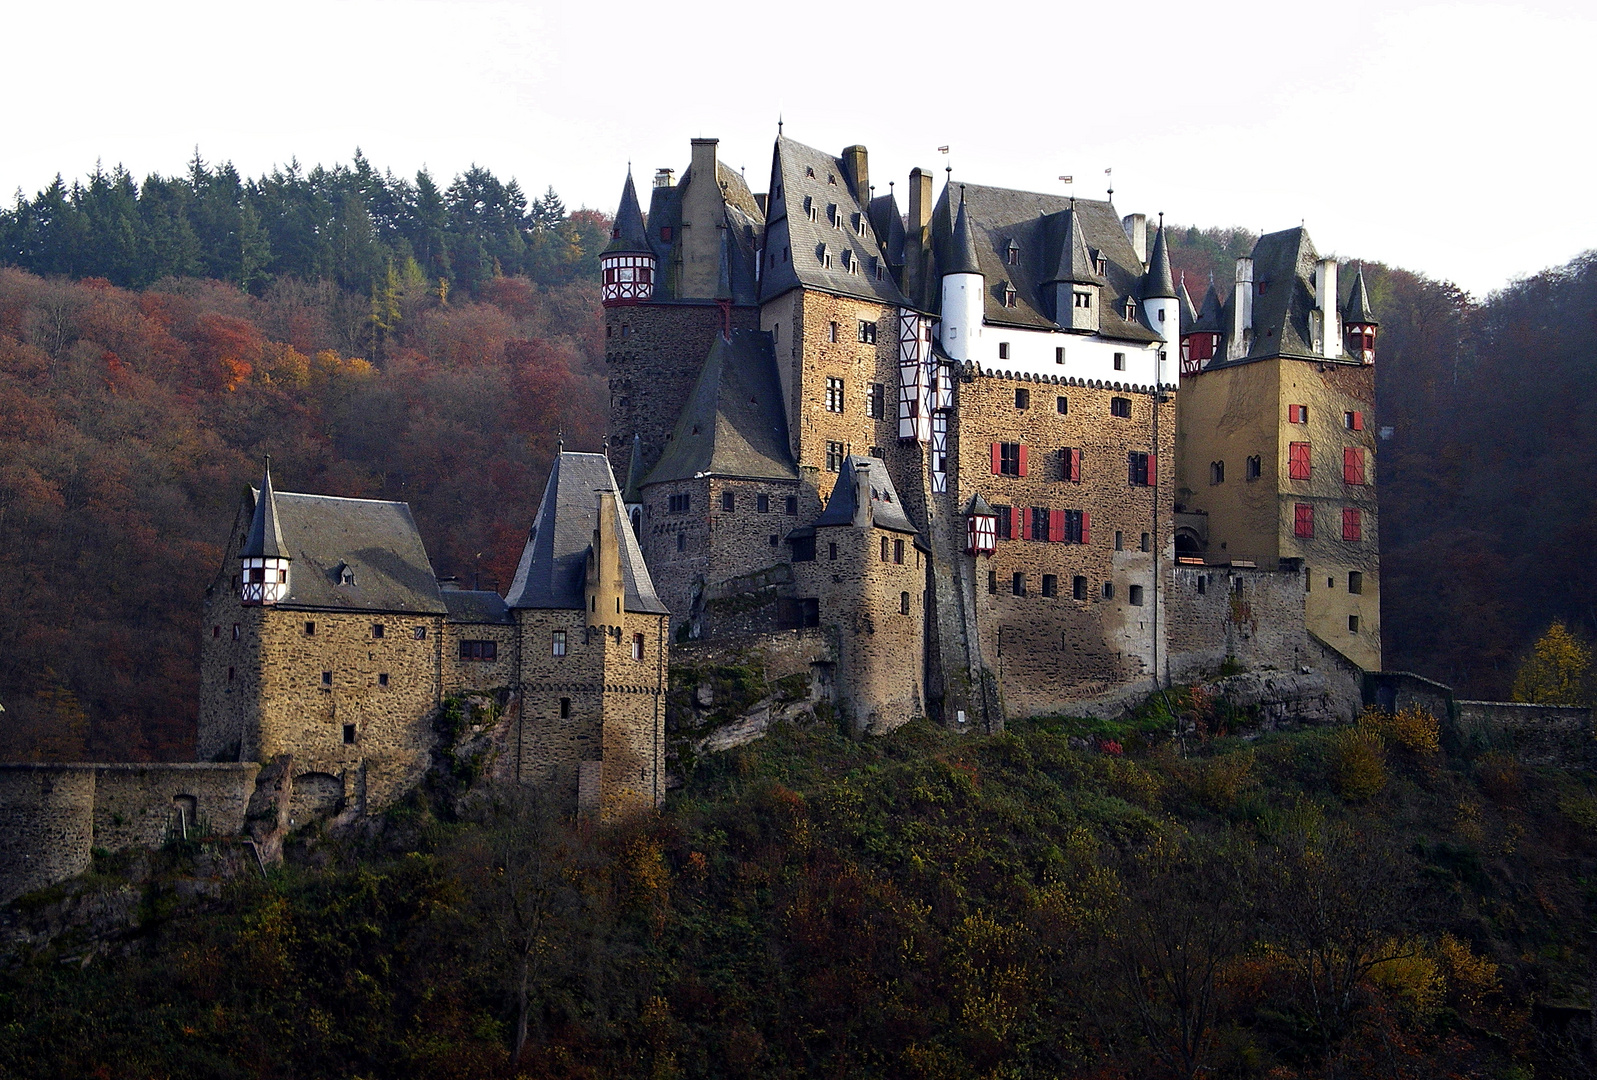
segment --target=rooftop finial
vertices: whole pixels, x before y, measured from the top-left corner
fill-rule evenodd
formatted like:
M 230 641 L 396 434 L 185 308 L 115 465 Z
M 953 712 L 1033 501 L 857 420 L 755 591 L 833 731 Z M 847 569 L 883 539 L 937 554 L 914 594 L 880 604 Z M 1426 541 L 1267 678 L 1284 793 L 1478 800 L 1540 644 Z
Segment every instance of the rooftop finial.
M 1112 168 L 1105 168 L 1105 175 L 1109 178 L 1107 182 L 1108 186 L 1108 201 L 1112 204 L 1114 191 L 1112 176 Z
M 778 126 L 778 130 L 779 138 L 782 134 L 783 130 L 783 119 L 782 114 L 779 113 Z
M 563 427 L 557 431 L 557 454 L 564 454 L 564 448 Z

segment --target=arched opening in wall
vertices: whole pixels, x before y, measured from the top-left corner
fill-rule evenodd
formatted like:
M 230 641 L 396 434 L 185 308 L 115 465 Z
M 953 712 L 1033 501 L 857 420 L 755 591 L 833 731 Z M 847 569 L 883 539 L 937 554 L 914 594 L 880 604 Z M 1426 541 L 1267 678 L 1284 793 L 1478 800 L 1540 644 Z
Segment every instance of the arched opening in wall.
M 187 840 L 200 832 L 197 815 L 197 797 L 180 793 L 172 798 L 172 817 L 169 830 L 172 837 L 176 839 Z
M 1175 553 L 1177 557 L 1197 557 L 1202 555 L 1204 551 L 1204 546 L 1196 531 L 1187 527 L 1177 527 L 1174 536 Z
M 296 777 L 290 802 L 290 827 L 298 827 L 317 819 L 334 815 L 342 807 L 344 791 L 343 780 L 330 774 L 311 772 Z

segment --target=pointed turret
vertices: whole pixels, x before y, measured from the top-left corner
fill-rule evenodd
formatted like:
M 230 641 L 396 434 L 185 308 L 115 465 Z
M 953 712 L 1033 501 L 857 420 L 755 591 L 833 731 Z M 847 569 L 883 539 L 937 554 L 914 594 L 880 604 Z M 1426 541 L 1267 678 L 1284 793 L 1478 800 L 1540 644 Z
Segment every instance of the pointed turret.
M 647 238 L 645 223 L 629 167 L 619 207 L 612 227 L 612 238 L 602 254 L 621 253 L 652 253 Z
M 1197 317 L 1197 313 L 1190 296 L 1185 286 L 1184 272 L 1177 283 L 1177 297 L 1180 319 L 1180 331 L 1183 337 L 1192 332 Z
M 1379 325 L 1369 301 L 1361 265 L 1356 271 L 1352 288 L 1347 302 L 1342 309 L 1343 328 L 1349 352 L 1366 363 L 1374 362 L 1376 333 Z
M 962 186 L 959 206 L 946 246 L 947 260 L 941 271 L 941 336 L 944 349 L 951 359 L 959 362 L 978 360 L 977 349 L 985 318 L 985 282 L 978 260 L 973 228 L 968 214 Z
M 1072 200 L 1070 208 L 1064 211 L 1061 243 L 1054 273 L 1048 283 L 1052 286 L 1055 306 L 1054 320 L 1062 329 L 1093 332 L 1098 330 L 1104 280 L 1098 273 L 1086 241 L 1084 226 Z
M 1189 321 L 1184 309 L 1182 320 L 1181 354 L 1183 375 L 1195 375 L 1202 371 L 1206 363 L 1216 355 L 1225 325 L 1222 303 L 1211 276 L 1209 286 L 1201 306 Z M 1184 282 L 1181 287 L 1183 305 L 1187 303 Z
M 1157 231 L 1144 282 L 1143 300 L 1160 299 L 1177 299 L 1167 246 L 1165 230 L 1161 214 L 1160 224 Z
M 602 288 L 602 302 L 609 306 L 644 301 L 652 298 L 656 260 L 648 241 L 646 227 L 629 168 L 622 196 L 613 227 L 611 241 L 601 254 Z
M 628 505 L 638 504 L 642 502 L 640 487 L 644 474 L 641 445 L 641 435 L 634 433 L 625 488 L 623 492 L 623 502 Z
M 1194 331 L 1219 335 L 1223 333 L 1225 325 L 1223 311 L 1224 306 L 1211 276 L 1209 286 L 1193 326 Z
M 949 264 L 942 270 L 945 276 L 957 274 L 981 274 L 973 234 L 967 214 L 964 194 L 962 188 L 960 202 L 953 228 L 949 250 Z
M 281 533 L 268 456 L 265 460 L 261 485 L 257 496 L 250 530 L 239 554 L 241 562 L 241 602 L 252 605 L 276 603 L 287 595 L 290 558 Z

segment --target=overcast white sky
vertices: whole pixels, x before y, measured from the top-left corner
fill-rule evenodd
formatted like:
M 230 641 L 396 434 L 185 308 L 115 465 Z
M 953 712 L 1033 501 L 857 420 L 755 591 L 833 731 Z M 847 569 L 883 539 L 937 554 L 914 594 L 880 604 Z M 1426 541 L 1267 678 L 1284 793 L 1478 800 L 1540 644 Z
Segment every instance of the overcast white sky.
M 719 136 L 723 161 L 747 167 L 751 188 L 764 191 L 778 114 L 791 137 L 835 152 L 856 141 L 868 146 L 877 191 L 917 164 L 942 169 L 945 143 L 958 179 L 1040 190 L 1063 190 L 1056 176 L 1073 174 L 1078 194 L 1101 197 L 1105 168 L 1113 167 L 1117 205 L 1187 223 L 1275 229 L 1305 221 L 1320 249 L 1393 263 L 1452 280 L 1478 294 L 1597 246 L 1590 116 L 1597 5 L 1551 0 L 1510 4 L 1340 1 L 1314 4 L 1192 0 L 1186 3 L 716 4 L 684 0 L 559 4 L 511 0 L 275 0 L 268 4 L 88 1 L 69 6 L 7 3 L 0 192 L 37 192 L 58 171 L 71 178 L 120 161 L 136 174 L 180 172 L 194 147 L 253 176 L 295 156 L 304 164 L 346 161 L 358 145 L 375 164 L 408 174 L 425 165 L 443 179 L 475 161 L 537 193 L 552 184 L 569 205 L 613 209 L 629 159 L 644 184 L 656 166 L 685 167 L 691 136 Z

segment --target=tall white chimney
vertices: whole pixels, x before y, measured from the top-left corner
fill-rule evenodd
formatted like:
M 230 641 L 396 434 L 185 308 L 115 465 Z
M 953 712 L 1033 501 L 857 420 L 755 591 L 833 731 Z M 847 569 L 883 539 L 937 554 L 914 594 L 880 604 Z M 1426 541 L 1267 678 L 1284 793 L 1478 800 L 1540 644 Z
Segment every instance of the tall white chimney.
M 1254 270 L 1252 257 L 1243 256 L 1236 260 L 1233 299 L 1233 317 L 1231 331 L 1227 345 L 1227 358 L 1233 360 L 1246 357 L 1251 344 L 1253 324 Z
M 1318 263 L 1316 278 L 1316 302 L 1320 340 L 1320 355 L 1330 359 L 1342 356 L 1342 337 L 1338 305 L 1338 266 L 1336 258 L 1322 258 Z

